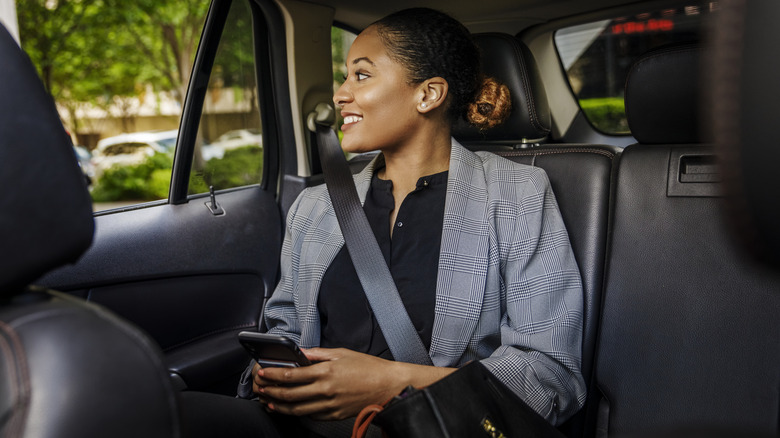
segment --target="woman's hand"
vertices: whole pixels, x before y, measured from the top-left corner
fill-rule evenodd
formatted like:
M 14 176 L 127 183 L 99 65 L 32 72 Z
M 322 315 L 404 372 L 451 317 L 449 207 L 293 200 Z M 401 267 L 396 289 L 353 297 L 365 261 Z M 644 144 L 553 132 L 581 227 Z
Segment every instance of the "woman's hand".
M 267 397 L 263 397 L 263 391 L 265 387 L 276 385 L 275 384 L 264 379 L 263 378 L 260 372 L 263 368 L 259 364 L 255 363 L 251 372 L 252 380 L 253 382 L 252 389 L 254 393 L 260 395 L 260 402 L 267 405 L 268 402 Z
M 316 420 L 336 420 L 355 416 L 368 404 L 382 404 L 410 384 L 420 387 L 425 386 L 450 373 L 453 369 L 422 366 L 390 361 L 345 349 L 331 349 L 316 348 L 303 351 L 315 365 L 297 368 L 268 368 L 253 370 L 254 378 L 253 388 L 273 411 L 296 416 L 309 415 Z

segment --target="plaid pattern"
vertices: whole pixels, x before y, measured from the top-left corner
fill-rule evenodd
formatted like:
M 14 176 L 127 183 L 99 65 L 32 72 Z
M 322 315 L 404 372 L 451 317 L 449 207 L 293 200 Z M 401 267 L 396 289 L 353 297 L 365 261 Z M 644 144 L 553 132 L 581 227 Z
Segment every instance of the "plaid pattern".
M 585 401 L 585 385 L 580 371 L 583 318 L 583 298 L 580 276 L 563 222 L 546 175 L 542 169 L 518 164 L 489 153 L 472 153 L 453 140 L 439 264 L 435 316 L 430 356 L 436 366 L 460 366 L 471 360 L 480 360 L 503 382 L 553 424 L 559 424 L 578 410 Z M 281 260 L 282 279 L 264 311 L 269 332 L 288 336 L 305 348 L 319 345 L 320 323 L 317 308 L 317 294 L 324 273 L 344 243 L 326 188 L 322 185 L 304 190 L 290 209 Z M 363 203 L 379 156 L 354 178 Z

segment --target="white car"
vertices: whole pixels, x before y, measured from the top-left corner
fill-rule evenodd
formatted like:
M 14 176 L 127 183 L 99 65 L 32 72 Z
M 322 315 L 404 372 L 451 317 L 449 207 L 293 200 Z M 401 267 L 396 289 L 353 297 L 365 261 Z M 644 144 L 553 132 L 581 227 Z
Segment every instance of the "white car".
M 156 153 L 172 154 L 175 148 L 178 131 L 173 129 L 166 131 L 151 131 L 121 134 L 116 136 L 106 138 L 99 141 L 93 155 L 91 162 L 94 169 L 95 176 L 99 177 L 106 170 L 114 166 L 124 166 L 142 163 L 146 158 L 152 156 Z
M 204 160 L 219 159 L 224 156 L 225 151 L 247 146 L 256 146 L 262 148 L 262 138 L 261 131 L 257 129 L 238 129 L 225 132 L 217 138 L 214 142 L 202 147 L 202 152 Z

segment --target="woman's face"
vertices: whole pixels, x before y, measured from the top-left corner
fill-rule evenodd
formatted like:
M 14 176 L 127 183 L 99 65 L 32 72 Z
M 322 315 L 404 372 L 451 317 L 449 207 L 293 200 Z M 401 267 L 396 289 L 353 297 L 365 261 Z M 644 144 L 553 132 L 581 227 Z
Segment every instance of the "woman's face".
M 378 150 L 386 151 L 400 148 L 409 143 L 419 128 L 420 115 L 416 109 L 423 96 L 417 88 L 408 84 L 405 67 L 391 58 L 388 54 L 374 27 L 370 27 L 359 35 L 351 47 L 347 57 L 347 79 L 334 95 L 334 103 L 341 108 L 341 113 L 344 119 L 342 147 L 345 151 L 356 153 Z

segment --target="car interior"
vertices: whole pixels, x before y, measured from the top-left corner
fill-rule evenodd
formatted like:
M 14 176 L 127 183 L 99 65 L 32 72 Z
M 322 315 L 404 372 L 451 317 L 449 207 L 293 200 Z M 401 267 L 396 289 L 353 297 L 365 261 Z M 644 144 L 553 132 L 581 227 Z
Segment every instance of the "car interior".
M 589 390 L 584 408 L 558 429 L 567 437 L 648 436 L 777 436 L 780 432 L 780 253 L 772 167 L 776 160 L 771 103 L 780 64 L 769 55 L 780 35 L 764 31 L 780 18 L 780 8 L 771 1 L 548 0 L 358 2 L 353 0 L 213 0 L 206 18 L 182 112 L 168 199 L 93 213 L 88 192 L 51 98 L 46 94 L 29 59 L 0 25 L 0 157 L 3 163 L 0 224 L 4 260 L 0 274 L 0 433 L 15 436 L 180 436 L 177 391 L 203 391 L 232 395 L 249 358 L 236 337 L 239 331 L 263 331 L 263 308 L 279 278 L 279 258 L 288 208 L 303 189 L 324 182 L 315 137 L 306 122 L 319 103 L 332 103 L 331 27 L 357 32 L 399 8 L 426 6 L 447 12 L 467 25 L 481 51 L 483 70 L 509 87 L 514 110 L 505 124 L 485 132 L 457 125 L 452 136 L 473 151 L 490 151 L 513 161 L 545 169 L 555 193 L 582 277 L 585 311 L 581 369 Z M 629 133 L 609 133 L 592 125 L 580 104 L 555 41 L 558 30 L 600 21 L 670 10 L 710 11 L 699 35 L 651 47 L 631 60 L 621 91 Z M 194 194 L 188 187 L 218 47 L 237 17 L 248 20 L 264 163 L 262 175 L 254 184 Z M 349 157 L 352 171 L 359 171 L 372 156 Z

